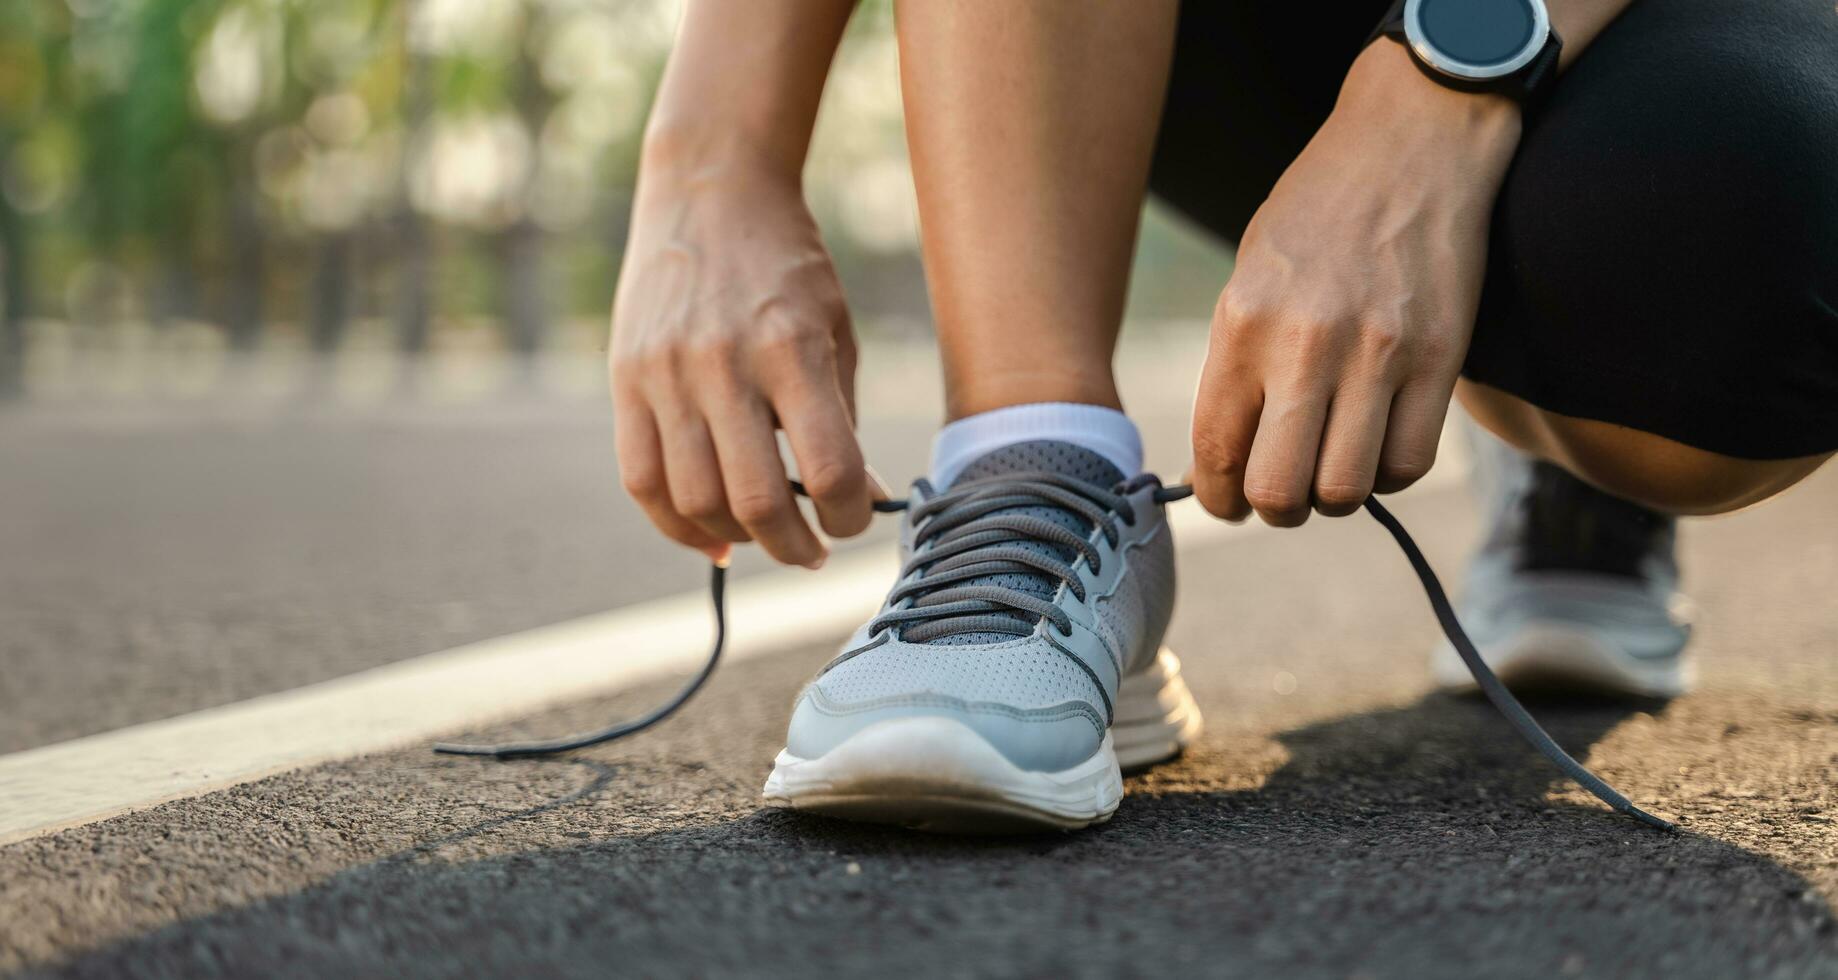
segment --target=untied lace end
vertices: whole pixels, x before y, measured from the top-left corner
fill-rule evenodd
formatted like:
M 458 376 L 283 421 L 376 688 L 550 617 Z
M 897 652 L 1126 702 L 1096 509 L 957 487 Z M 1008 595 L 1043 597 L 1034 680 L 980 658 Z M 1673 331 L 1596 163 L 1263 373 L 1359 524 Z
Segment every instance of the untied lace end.
M 1393 537 L 1417 576 L 1441 628 L 1487 698 L 1526 742 L 1548 759 L 1558 769 L 1610 807 L 1655 829 L 1676 834 L 1678 826 L 1639 807 L 1583 766 L 1556 743 L 1486 665 L 1460 623 L 1437 575 L 1401 523 L 1373 496 L 1367 496 L 1363 507 Z M 710 587 L 715 626 L 713 647 L 701 670 L 675 696 L 643 716 L 593 732 L 551 740 L 490 744 L 436 743 L 432 748 L 439 753 L 511 758 L 549 755 L 592 746 L 642 732 L 672 715 L 697 693 L 715 670 L 724 649 L 726 633 L 725 600 L 726 562 L 712 565 Z M 1193 495 L 1191 485 L 1157 486 L 1151 498 L 1158 504 L 1167 504 Z M 880 499 L 871 504 L 876 513 L 890 513 L 908 510 L 908 500 Z M 791 480 L 791 490 L 801 496 L 810 496 L 800 481 Z M 1139 489 L 1140 485 L 1133 482 L 1125 490 Z
M 589 747 L 632 735 L 654 726 L 672 715 L 696 694 L 713 673 L 724 651 L 726 633 L 725 592 L 728 561 L 711 563 L 710 590 L 715 629 L 711 651 L 699 672 L 671 698 L 643 716 L 598 730 L 555 739 L 489 744 L 438 742 L 432 746 L 434 753 L 481 756 L 504 759 L 543 756 Z M 907 510 L 908 501 L 904 499 L 877 499 L 872 502 L 872 509 L 879 514 Z M 801 481 L 789 480 L 790 488 L 799 496 L 810 496 Z

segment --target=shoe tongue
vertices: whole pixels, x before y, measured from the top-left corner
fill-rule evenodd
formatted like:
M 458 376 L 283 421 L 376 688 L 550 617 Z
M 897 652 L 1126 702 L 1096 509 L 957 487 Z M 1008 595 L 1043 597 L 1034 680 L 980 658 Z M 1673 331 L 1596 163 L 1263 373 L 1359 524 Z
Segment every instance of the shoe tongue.
M 1026 472 L 1052 472 L 1108 490 L 1124 480 L 1125 475 L 1103 455 L 1075 444 L 1052 440 L 1038 440 L 1013 444 L 988 453 L 969 464 L 951 484 L 955 488 L 970 481 Z M 978 577 L 963 584 L 1004 586 L 1051 601 L 1060 583 L 1047 577 L 1030 573 L 1003 573 Z M 1057 524 L 1084 538 L 1093 530 L 1081 516 L 1062 508 L 1044 505 L 1030 505 L 1003 509 L 994 513 L 1030 515 Z M 999 632 L 963 632 L 940 636 L 925 642 L 941 645 L 969 645 L 1013 640 L 1015 636 Z M 1019 540 L 1012 545 L 1057 557 L 1070 563 L 1077 555 L 1044 542 Z M 1025 622 L 1030 620 L 1019 613 L 993 613 Z
M 973 461 L 962 470 L 953 483 L 954 487 L 973 480 L 1031 471 L 1045 471 L 1055 473 L 1106 489 L 1112 488 L 1127 477 L 1103 455 L 1076 444 L 1054 440 L 1035 440 L 1012 444 L 993 451 Z

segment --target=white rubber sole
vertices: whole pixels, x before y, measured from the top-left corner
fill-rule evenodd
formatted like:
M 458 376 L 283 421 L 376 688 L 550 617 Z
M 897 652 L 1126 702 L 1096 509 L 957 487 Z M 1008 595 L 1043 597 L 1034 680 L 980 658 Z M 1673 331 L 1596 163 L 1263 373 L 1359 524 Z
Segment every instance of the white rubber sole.
M 1695 682 L 1695 666 L 1683 655 L 1656 660 L 1638 659 L 1580 629 L 1559 624 L 1537 624 L 1519 631 L 1510 641 L 1481 648 L 1482 658 L 1506 686 L 1520 692 L 1578 693 L 1672 699 L 1689 691 Z M 1446 641 L 1438 645 L 1431 658 L 1432 678 L 1446 690 L 1472 692 L 1479 689 L 1458 653 Z
M 945 717 L 898 718 L 868 726 L 820 757 L 806 760 L 781 750 L 763 791 L 766 803 L 841 818 L 943 833 L 989 834 L 1078 829 L 1110 819 L 1123 795 L 1121 769 L 1143 767 L 1178 755 L 1202 728 L 1199 710 L 1180 675 L 1179 660 L 1164 647 L 1151 667 L 1123 680 L 1117 701 L 1113 728 L 1091 759 L 1058 773 L 1021 770 L 969 727 Z
M 1203 722 L 1198 706 L 1182 677 L 1180 660 L 1164 646 L 1150 667 L 1124 678 L 1116 701 L 1111 732 L 1120 768 L 1127 773 L 1177 757 L 1201 733 Z

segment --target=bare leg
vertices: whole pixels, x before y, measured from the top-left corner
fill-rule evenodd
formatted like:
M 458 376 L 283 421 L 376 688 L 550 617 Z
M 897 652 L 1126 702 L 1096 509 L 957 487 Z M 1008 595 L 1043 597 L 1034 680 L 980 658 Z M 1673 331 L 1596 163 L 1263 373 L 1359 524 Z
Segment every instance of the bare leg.
M 1457 392 L 1464 405 L 1479 423 L 1517 448 L 1557 463 L 1581 478 L 1619 496 L 1659 509 L 1679 514 L 1700 515 L 1727 512 L 1756 503 L 1784 490 L 1816 471 L 1832 454 L 1782 460 L 1747 460 L 1697 449 L 1653 434 L 1606 423 L 1558 415 L 1536 407 L 1498 389 L 1463 381 Z
M 1027 402 L 1064 401 L 1121 407 L 1111 366 L 1174 37 L 1176 5 L 1172 0 L 1124 4 L 991 3 L 986 0 L 925 0 L 900 4 L 897 13 L 908 134 L 920 205 L 924 256 L 943 357 L 949 418 Z

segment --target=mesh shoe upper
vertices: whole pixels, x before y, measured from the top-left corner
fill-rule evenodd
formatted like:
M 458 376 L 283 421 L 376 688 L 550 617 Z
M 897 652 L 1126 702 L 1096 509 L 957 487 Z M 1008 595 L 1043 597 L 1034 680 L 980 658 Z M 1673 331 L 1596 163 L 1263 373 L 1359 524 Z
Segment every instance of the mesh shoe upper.
M 1047 771 L 1065 769 L 1090 757 L 1103 739 L 1122 675 L 1152 660 L 1173 608 L 1173 549 L 1152 480 L 1123 488 L 1119 509 L 1094 522 L 1092 505 L 1062 506 L 1034 495 L 1055 492 L 1027 475 L 1052 474 L 1087 485 L 1096 497 L 1110 496 L 1124 476 L 1099 455 L 1063 442 L 1030 442 L 995 451 L 967 467 L 943 496 L 922 483 L 915 487 L 914 516 L 902 535 L 908 571 L 880 616 L 859 631 L 800 697 L 787 742 L 791 753 L 806 758 L 821 754 L 861 728 L 887 718 L 947 714 L 974 729 L 1019 767 Z M 1074 571 L 1071 583 L 1013 557 L 1018 548 L 1043 566 Z M 1021 602 L 1011 592 L 1048 608 L 1048 614 L 966 596 Z M 1055 540 L 1027 517 L 1062 530 Z M 926 500 L 950 505 L 926 514 Z M 960 533 L 933 533 L 957 525 Z

